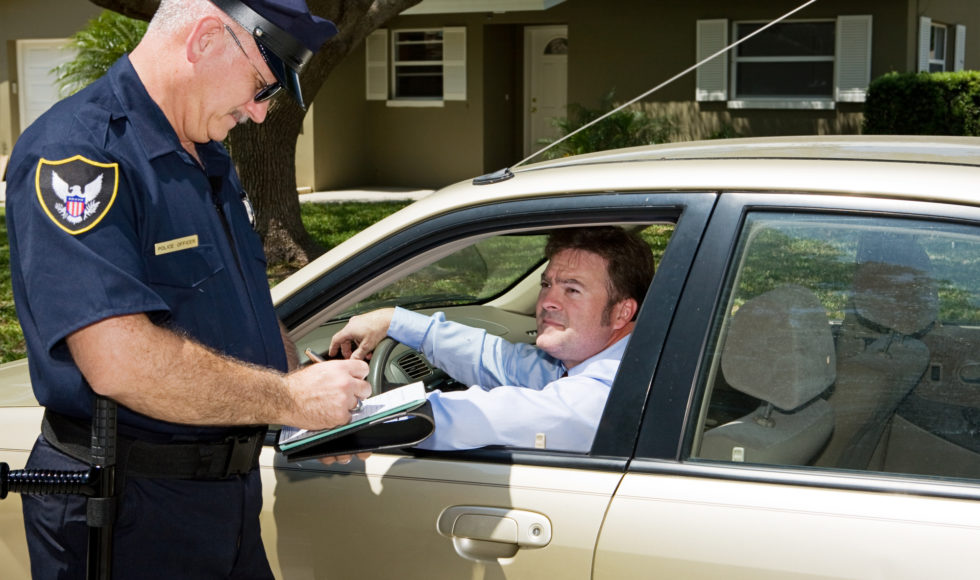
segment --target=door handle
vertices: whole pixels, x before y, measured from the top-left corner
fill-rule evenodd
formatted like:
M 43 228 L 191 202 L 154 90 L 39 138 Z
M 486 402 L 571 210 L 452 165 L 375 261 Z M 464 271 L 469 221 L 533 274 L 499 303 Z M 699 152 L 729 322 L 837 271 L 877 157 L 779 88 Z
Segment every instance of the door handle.
M 460 556 L 472 560 L 485 562 L 514 557 L 519 549 L 541 548 L 549 544 L 552 537 L 552 529 L 550 520 L 542 514 L 530 511 L 505 508 L 478 506 L 453 506 L 445 509 L 440 515 L 437 521 L 437 529 L 440 534 L 452 538 L 455 549 Z

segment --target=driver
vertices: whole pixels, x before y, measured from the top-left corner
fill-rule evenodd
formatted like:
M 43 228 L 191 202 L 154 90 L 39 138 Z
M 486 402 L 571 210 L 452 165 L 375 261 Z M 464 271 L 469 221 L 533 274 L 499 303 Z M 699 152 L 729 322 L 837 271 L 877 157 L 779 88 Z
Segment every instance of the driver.
M 536 307 L 537 334 L 536 345 L 510 343 L 483 330 L 448 321 L 442 312 L 427 316 L 399 308 L 385 308 L 354 317 L 332 339 L 329 352 L 332 357 L 340 352 L 345 358 L 366 359 L 385 336 L 421 351 L 434 364 L 458 381 L 472 386 L 466 390 L 449 392 L 434 391 L 429 395 L 436 427 L 433 435 L 417 446 L 426 449 L 464 449 L 492 445 L 584 451 L 590 448 L 611 386 L 634 325 L 635 317 L 655 271 L 651 250 L 640 237 L 615 226 L 558 229 L 550 237 L 544 253 L 550 261 L 542 276 Z

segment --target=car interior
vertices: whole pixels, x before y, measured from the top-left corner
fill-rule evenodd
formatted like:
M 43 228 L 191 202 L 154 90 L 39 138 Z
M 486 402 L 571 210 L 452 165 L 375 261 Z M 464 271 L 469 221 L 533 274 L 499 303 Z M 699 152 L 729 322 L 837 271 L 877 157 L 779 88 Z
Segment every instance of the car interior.
M 326 355 L 333 335 L 343 327 L 351 316 L 384 307 L 398 306 L 425 314 L 443 311 L 447 319 L 484 330 L 512 342 L 534 343 L 536 336 L 535 306 L 540 286 L 541 275 L 545 268 L 544 250 L 548 231 L 532 230 L 496 234 L 459 240 L 418 256 L 382 278 L 376 279 L 304 323 L 292 333 L 300 352 L 307 348 Z M 423 381 L 427 390 L 449 390 L 466 388 L 432 365 L 421 352 L 386 338 L 377 347 L 370 361 L 369 379 L 376 394 L 410 382 Z M 622 226 L 638 232 L 649 241 L 657 263 L 673 230 L 673 223 L 645 225 L 625 224 Z
M 772 288 L 750 298 L 743 296 L 753 260 L 744 256 L 725 319 L 719 324 L 718 345 L 708 373 L 709 394 L 701 414 L 694 455 L 697 459 L 872 471 L 945 477 L 980 478 L 980 323 L 973 283 L 980 274 L 978 233 L 951 227 L 950 231 L 905 223 L 873 224 L 836 231 L 824 223 L 779 229 L 784 243 L 772 247 L 759 243 L 762 233 L 741 247 L 746 254 L 764 249 Z M 809 258 L 779 261 L 775 254 L 793 254 L 791 247 L 805 238 Z M 831 260 L 822 260 L 816 255 L 832 247 L 831 239 L 841 240 Z M 811 237 L 808 227 L 827 229 Z

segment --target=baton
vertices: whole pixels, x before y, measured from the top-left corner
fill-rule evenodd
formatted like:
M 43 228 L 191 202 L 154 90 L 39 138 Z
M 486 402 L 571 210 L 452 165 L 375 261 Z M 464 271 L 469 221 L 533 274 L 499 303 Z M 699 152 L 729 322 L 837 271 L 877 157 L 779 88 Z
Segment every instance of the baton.
M 89 580 L 108 580 L 111 576 L 113 526 L 116 514 L 115 478 L 117 432 L 117 406 L 114 400 L 96 394 L 92 420 L 92 470 L 99 472 L 96 478 L 97 492 L 87 500 L 87 519 L 89 527 L 88 558 L 88 571 L 87 576 Z
M 61 471 L 40 469 L 32 470 L 10 470 L 6 463 L 0 463 L 0 499 L 4 499 L 9 492 L 40 495 L 61 494 L 76 494 L 88 497 L 86 511 L 89 533 L 87 564 L 87 579 L 92 580 L 109 580 L 111 576 L 113 526 L 116 514 L 115 481 L 117 430 L 117 404 L 112 400 L 97 394 L 94 399 L 92 422 L 92 463 L 88 471 Z

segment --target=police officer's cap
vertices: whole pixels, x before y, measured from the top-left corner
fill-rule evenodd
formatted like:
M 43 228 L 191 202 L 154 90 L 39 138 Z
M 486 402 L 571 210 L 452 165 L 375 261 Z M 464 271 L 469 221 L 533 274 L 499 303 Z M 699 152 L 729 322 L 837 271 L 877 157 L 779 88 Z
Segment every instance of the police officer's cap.
M 311 13 L 304 0 L 210 0 L 219 8 L 251 33 L 268 65 L 277 79 L 301 107 L 305 108 L 299 81 L 299 74 L 322 44 L 339 32 L 334 23 Z

